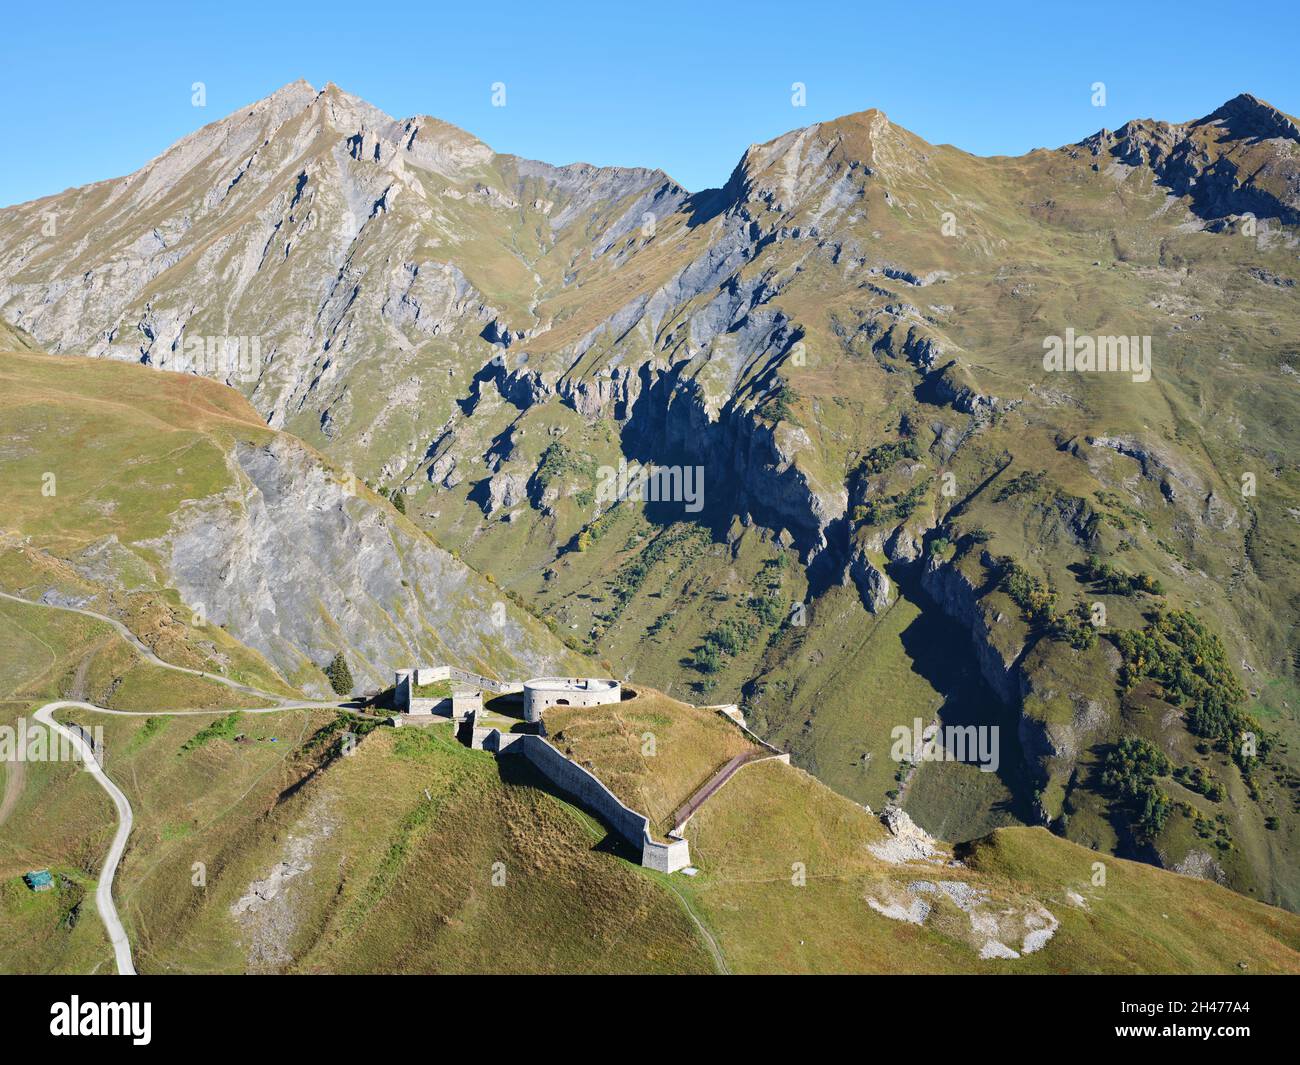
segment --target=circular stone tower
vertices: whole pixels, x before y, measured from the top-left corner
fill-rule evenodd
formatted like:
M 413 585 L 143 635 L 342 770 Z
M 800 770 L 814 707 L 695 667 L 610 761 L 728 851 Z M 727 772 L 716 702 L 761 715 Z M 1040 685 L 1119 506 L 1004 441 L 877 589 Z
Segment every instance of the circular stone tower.
M 542 712 L 549 707 L 560 705 L 593 706 L 617 703 L 621 698 L 621 685 L 617 680 L 593 678 L 571 678 L 543 677 L 524 681 L 524 716 L 526 721 L 537 722 L 541 720 Z

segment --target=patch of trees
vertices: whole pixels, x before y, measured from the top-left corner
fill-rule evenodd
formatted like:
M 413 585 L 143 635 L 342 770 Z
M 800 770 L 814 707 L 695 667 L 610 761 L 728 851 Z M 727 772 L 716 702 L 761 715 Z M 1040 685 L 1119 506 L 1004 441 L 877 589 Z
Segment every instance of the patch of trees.
M 763 404 L 761 408 L 762 413 L 769 419 L 775 422 L 783 421 L 798 425 L 799 421 L 795 418 L 793 408 L 798 398 L 796 393 L 783 381 L 772 395 Z
M 1158 778 L 1169 774 L 1172 768 L 1169 759 L 1158 747 L 1143 738 L 1130 736 L 1122 739 L 1107 755 L 1103 764 L 1102 784 L 1116 793 L 1122 804 L 1134 833 L 1139 839 L 1150 840 L 1163 828 L 1173 808 L 1173 802 L 1157 783 Z
M 852 519 L 856 525 L 872 526 L 890 520 L 905 521 L 913 514 L 922 501 L 931 482 L 932 478 L 926 477 L 904 493 L 870 500 L 855 507 L 852 514 Z
M 1164 595 L 1164 589 L 1158 580 L 1145 573 L 1128 574 L 1099 559 L 1096 555 L 1089 555 L 1082 567 L 1082 576 L 1084 580 L 1097 586 L 1099 591 L 1105 594 L 1131 596 L 1141 592 L 1153 595 Z
M 1047 635 L 1054 639 L 1066 641 L 1076 650 L 1088 649 L 1097 643 L 1097 629 L 1092 623 L 1090 610 L 1086 604 L 1078 603 L 1073 611 L 1063 614 L 1055 614 L 1048 623 L 1046 629 Z
M 1085 604 L 1078 604 L 1071 612 L 1057 613 L 1057 594 L 1051 584 L 1038 576 L 1009 556 L 1001 556 L 993 564 L 1001 574 L 998 585 L 1020 609 L 1024 618 L 1035 633 L 1067 642 L 1076 649 L 1090 648 L 1096 643 L 1097 632 L 1091 621 L 1090 612 Z
M 1023 471 L 1001 486 L 994 495 L 994 502 L 1001 503 L 1017 495 L 1037 492 L 1045 484 L 1047 476 L 1046 471 Z
M 588 550 L 604 536 L 612 526 L 617 516 L 616 508 L 611 508 L 593 521 L 585 528 L 578 533 L 573 544 L 574 549 L 580 553 Z M 582 505 L 582 498 L 577 501 Z
M 883 473 L 904 459 L 919 459 L 919 450 L 914 440 L 905 439 L 900 441 L 880 444 L 872 447 L 864 455 L 855 469 L 855 473 L 859 476 L 871 475 Z
M 1213 819 L 1205 817 L 1198 811 L 1193 810 L 1192 814 L 1194 823 L 1193 827 L 1198 837 L 1209 841 L 1220 851 L 1226 853 L 1232 849 L 1232 838 L 1228 826 L 1228 818 L 1222 813 L 1216 814 Z
M 594 460 L 589 456 L 580 456 L 560 441 L 555 440 L 542 453 L 538 466 L 533 476 L 537 484 L 544 493 L 553 483 L 566 475 L 571 474 L 582 480 L 594 483 L 596 471 Z
M 779 595 L 770 592 L 751 596 L 747 604 L 763 626 L 768 627 L 778 624 L 783 620 L 783 604 Z
M 1145 678 L 1158 683 L 1166 700 L 1184 709 L 1187 731 L 1210 742 L 1217 750 L 1229 753 L 1248 778 L 1253 766 L 1266 756 L 1273 740 L 1265 734 L 1257 721 L 1243 709 L 1246 693 L 1229 664 L 1223 642 L 1189 611 L 1155 612 L 1145 630 L 1119 630 L 1110 635 L 1125 660 L 1120 673 L 1122 689 L 1129 691 Z M 1247 733 L 1253 737 L 1253 746 L 1245 742 Z
M 642 549 L 619 568 L 610 580 L 608 588 L 614 602 L 609 610 L 596 616 L 594 630 L 591 635 L 593 641 L 599 638 L 618 618 L 631 600 L 636 596 L 655 565 L 671 553 L 698 554 L 710 537 L 708 531 L 697 525 L 682 522 L 674 524 L 656 536 Z
M 1044 628 L 1055 614 L 1056 593 L 1048 583 L 1009 556 L 1001 556 L 995 564 L 1001 574 L 998 586 L 1021 610 L 1026 621 L 1036 628 Z
M 954 548 L 954 544 L 945 536 L 941 535 L 930 540 L 927 544 L 927 552 L 930 554 L 940 558 L 945 558 L 953 552 Z
M 695 525 L 679 523 L 656 537 L 639 553 L 618 569 L 609 590 L 621 608 L 632 598 L 641 587 L 653 566 L 664 558 L 675 548 L 688 546 L 694 543 L 701 543 L 709 537 L 707 531 Z
M 406 513 L 405 493 L 397 488 L 390 489 L 386 487 L 382 486 L 376 491 L 380 496 L 387 498 L 398 512 L 404 514 Z
M 696 652 L 695 661 L 696 668 L 707 674 L 716 673 L 723 668 L 726 658 L 733 657 L 748 648 L 757 635 L 758 629 L 754 623 L 738 618 L 727 618 L 705 635 L 703 646 Z
M 1225 789 L 1214 777 L 1201 766 L 1179 766 L 1173 772 L 1173 778 L 1185 787 L 1215 802 L 1222 801 L 1225 796 Z

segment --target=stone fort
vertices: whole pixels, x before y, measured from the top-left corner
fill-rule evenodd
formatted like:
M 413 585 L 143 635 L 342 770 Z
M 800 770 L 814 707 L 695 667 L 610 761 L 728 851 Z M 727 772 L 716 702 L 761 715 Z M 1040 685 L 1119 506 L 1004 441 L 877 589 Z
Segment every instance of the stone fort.
M 394 723 L 448 717 L 469 746 L 501 756 L 523 757 L 556 788 L 596 814 L 640 854 L 641 865 L 669 874 L 690 865 L 688 841 L 672 832 L 666 840 L 655 839 L 649 818 L 625 805 L 597 776 L 562 753 L 546 739 L 542 713 L 552 706 L 597 706 L 619 703 L 624 695 L 620 681 L 604 678 L 539 677 L 523 681 L 499 681 L 446 665 L 402 669 L 395 672 L 394 707 L 400 715 Z M 537 727 L 533 731 L 515 732 L 480 723 L 484 716 L 483 691 L 522 701 L 524 722 Z

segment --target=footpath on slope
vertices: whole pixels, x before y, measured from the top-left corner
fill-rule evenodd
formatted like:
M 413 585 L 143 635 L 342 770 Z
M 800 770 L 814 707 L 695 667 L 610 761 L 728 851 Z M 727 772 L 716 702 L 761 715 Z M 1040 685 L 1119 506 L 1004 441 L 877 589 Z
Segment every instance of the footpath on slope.
M 0 598 L 30 606 L 72 612 L 98 620 L 109 625 L 144 658 L 153 665 L 216 682 L 240 691 L 273 701 L 285 702 L 285 698 L 242 683 L 217 673 L 207 672 L 177 665 L 162 660 L 123 623 L 118 619 L 81 607 L 31 600 L 5 592 L 0 591 Z
M 771 752 L 760 749 L 750 749 L 732 757 L 675 811 L 673 833 L 679 834 L 696 811 L 733 776 L 743 766 L 752 762 L 774 757 Z

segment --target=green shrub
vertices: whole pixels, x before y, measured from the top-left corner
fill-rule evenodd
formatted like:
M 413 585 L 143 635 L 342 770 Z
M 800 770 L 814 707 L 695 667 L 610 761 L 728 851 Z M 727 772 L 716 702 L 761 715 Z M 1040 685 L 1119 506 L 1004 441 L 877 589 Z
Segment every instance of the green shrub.
M 559 440 L 552 442 L 543 452 L 533 477 L 537 485 L 544 491 L 561 478 L 571 474 L 576 478 L 594 484 L 596 473 L 595 461 L 589 456 L 580 456 Z
M 694 665 L 701 673 L 712 674 L 722 670 L 722 656 L 716 647 L 710 643 L 706 643 L 695 653 Z
M 1225 789 L 1205 769 L 1199 766 L 1192 767 L 1180 766 L 1173 771 L 1173 778 L 1189 789 L 1202 795 L 1211 801 L 1217 802 L 1222 801 L 1225 796 Z
M 1037 630 L 1046 630 L 1054 620 L 1056 596 L 1054 591 L 1040 578 L 1012 558 L 1005 556 L 997 560 L 996 565 L 1001 572 L 999 586 L 1021 610 L 1025 619 Z
M 339 695 L 347 695 L 351 693 L 354 683 L 351 673 L 342 652 L 337 652 L 329 664 L 323 671 L 335 693 Z
M 860 476 L 883 473 L 904 459 L 919 459 L 919 451 L 915 442 L 909 438 L 900 441 L 876 445 L 868 450 L 855 468 L 855 472 Z
M 221 739 L 232 740 L 237 735 L 241 718 L 240 713 L 236 711 L 221 718 L 203 728 L 182 746 L 182 752 L 188 752 L 194 750 L 215 739 Z
M 749 606 L 762 625 L 769 627 L 780 623 L 783 619 L 783 613 L 782 602 L 777 595 L 764 594 L 752 596 L 749 600 Z
M 756 635 L 754 625 L 749 622 L 733 618 L 727 618 L 705 636 L 705 642 L 715 647 L 724 654 L 733 656 L 742 652 L 747 648 Z
M 770 420 L 776 422 L 784 421 L 796 425 L 800 424 L 794 415 L 793 409 L 798 397 L 788 384 L 782 382 L 772 395 L 761 407 L 762 414 Z
M 931 478 L 926 477 L 906 492 L 886 497 L 876 498 L 855 507 L 852 514 L 852 519 L 856 525 L 872 526 L 891 520 L 904 521 L 913 514 L 922 501 L 931 482 Z
M 1040 471 L 1032 472 L 1024 471 L 1000 487 L 994 496 L 994 502 L 1001 503 L 1017 495 L 1037 492 L 1046 481 L 1046 471 Z
M 1083 579 L 1096 585 L 1102 593 L 1126 596 L 1131 596 L 1139 592 L 1155 595 L 1164 595 L 1164 590 L 1159 581 L 1144 573 L 1128 574 L 1100 560 L 1094 555 L 1090 555 L 1082 568 Z

